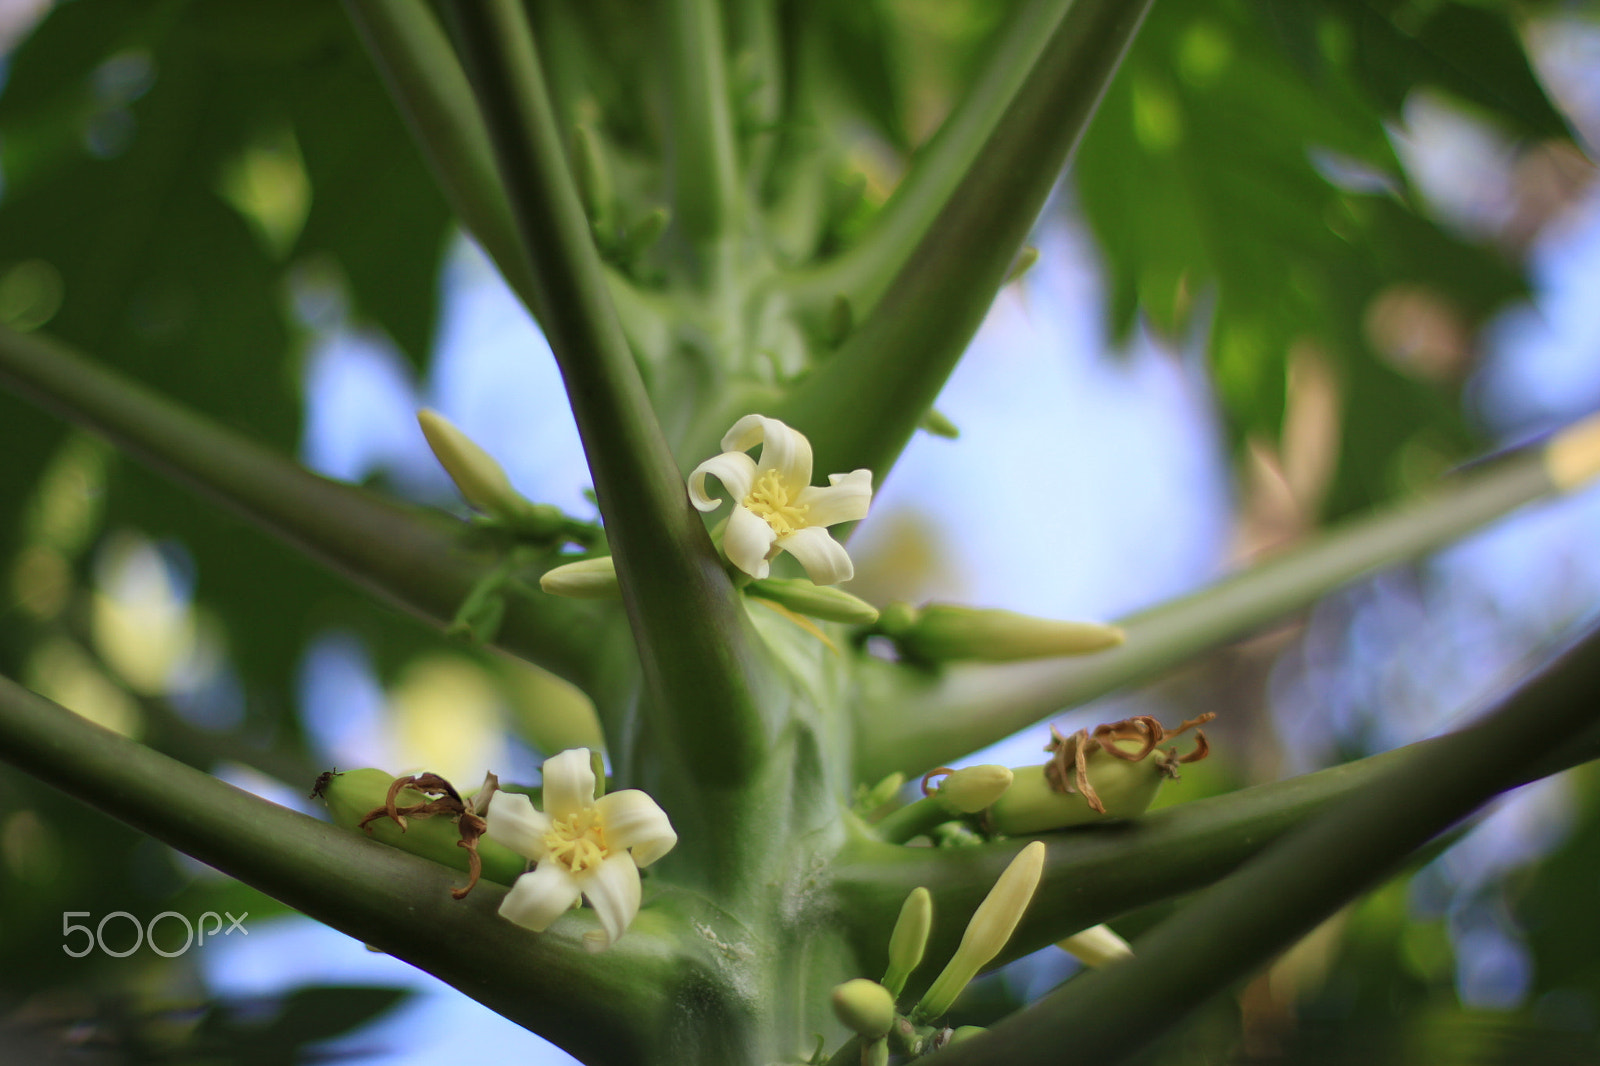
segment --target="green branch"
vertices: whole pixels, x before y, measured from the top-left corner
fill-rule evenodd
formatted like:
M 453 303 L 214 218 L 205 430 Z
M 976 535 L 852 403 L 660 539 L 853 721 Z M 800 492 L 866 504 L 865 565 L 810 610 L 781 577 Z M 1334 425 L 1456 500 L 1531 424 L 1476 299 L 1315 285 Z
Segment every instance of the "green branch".
M 1592 430 L 1580 425 L 1544 447 L 1523 448 L 1488 467 L 1451 476 L 1432 493 L 1386 512 L 1353 520 L 1298 548 L 1186 596 L 1118 620 L 1127 637 L 1121 646 L 1088 656 L 1016 664 L 954 667 L 936 676 L 899 671 L 900 698 L 858 716 L 858 779 L 875 780 L 894 769 L 917 774 L 997 741 L 1059 711 L 1153 677 L 1203 651 L 1226 644 L 1315 601 L 1320 596 L 1375 569 L 1409 559 L 1445 545 L 1528 502 L 1571 490 L 1582 478 L 1552 477 L 1550 462 L 1557 442 L 1578 443 Z
M 516 0 L 459 0 L 451 6 L 469 72 L 536 281 L 547 337 L 558 361 L 585 448 L 646 678 L 654 698 L 645 700 L 660 733 L 703 784 L 744 782 L 760 764 L 777 723 L 765 723 L 753 685 L 759 669 L 736 597 L 698 514 L 691 508 L 681 474 L 660 430 L 614 310 L 556 128 L 528 24 Z M 706 735 L 718 737 L 716 746 L 699 742 Z
M 1054 1063 L 1067 1044 L 1086 1061 L 1109 1064 L 1124 1061 L 1204 1002 L 1257 969 L 1399 865 L 1406 856 L 1501 791 L 1524 779 L 1528 768 L 1548 758 L 1570 735 L 1593 729 L 1600 715 L 1594 696 L 1600 689 L 1600 634 L 1591 634 L 1478 724 L 1424 746 L 1389 767 L 1328 812 L 1195 901 L 1135 945 L 1135 958 L 1076 979 L 972 1042 L 951 1049 L 950 1065 Z
M 849 339 L 773 413 L 812 437 L 817 470 L 848 470 L 866 466 L 883 477 L 927 411 L 986 314 L 1015 257 L 1139 27 L 1150 0 L 1075 0 L 1055 29 L 983 147 L 886 290 Z
M 347 9 L 452 208 L 500 270 L 507 283 L 539 321 L 543 321 L 536 284 L 520 242 L 512 214 L 497 173 L 487 132 L 473 101 L 472 92 L 449 41 L 424 0 L 344 0 Z
M 1039 835 L 1049 845 L 1045 874 L 1033 904 L 999 962 L 1015 958 L 1123 913 L 1211 885 L 1323 812 L 1341 809 L 1376 787 L 1398 768 L 1433 765 L 1462 733 L 1423 742 L 1321 771 L 1159 810 L 1134 819 Z M 852 844 L 835 866 L 835 890 L 840 901 L 839 910 L 868 969 L 880 964 L 886 948 L 886 935 L 910 887 L 922 884 L 935 895 L 939 916 L 927 950 L 930 960 L 945 957 L 955 949 L 966 920 L 1023 841 L 1008 841 L 967 848 L 909 848 L 861 840 Z M 1499 792 L 1600 757 L 1600 727 L 1569 707 L 1578 724 L 1564 735 L 1546 734 L 1543 724 L 1530 729 L 1550 740 L 1540 756 L 1518 764 L 1511 761 L 1505 774 L 1487 773 L 1476 805 Z M 1562 699 L 1580 703 L 1582 678 L 1595 667 L 1571 655 L 1508 700 L 1523 718 L 1541 721 Z M 1600 649 L 1600 637 L 1591 637 L 1585 646 Z
M 824 312 L 841 294 L 850 301 L 858 317 L 874 308 L 889 282 L 903 268 L 976 160 L 1073 0 L 1034 0 L 1018 7 L 976 80 L 928 143 L 919 148 L 906 174 L 856 245 L 830 261 L 801 270 L 785 281 L 793 302 L 813 313 Z
M 492 1009 L 596 1064 L 656 1061 L 650 1047 L 674 1021 L 669 982 L 676 965 L 668 942 L 642 919 L 618 945 L 598 957 L 582 947 L 581 931 L 530 934 L 495 915 L 504 890 L 484 882 L 459 903 L 449 896 L 460 877 L 446 868 L 262 800 L 108 731 L 0 677 L 0 757 L 45 782 L 357 939 L 434 974 Z
M 404 507 L 364 490 L 316 476 L 280 455 L 48 340 L 0 328 L 0 382 L 73 422 L 101 434 L 159 470 L 201 492 L 376 595 L 440 626 L 448 623 L 475 584 L 499 563 L 493 552 L 468 546 L 462 523 L 439 514 Z M 590 604 L 511 596 L 496 641 L 501 647 L 584 687 L 587 683 L 594 635 L 602 617 Z

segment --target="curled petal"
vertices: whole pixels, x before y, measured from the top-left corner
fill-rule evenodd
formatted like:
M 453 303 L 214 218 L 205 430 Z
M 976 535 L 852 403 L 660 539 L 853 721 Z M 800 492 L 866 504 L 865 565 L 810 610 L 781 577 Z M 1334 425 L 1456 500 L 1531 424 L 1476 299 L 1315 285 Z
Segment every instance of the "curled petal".
M 723 538 L 723 548 L 729 560 L 742 571 L 756 578 L 766 578 L 770 571 L 767 557 L 776 538 L 776 533 L 769 524 L 744 507 L 736 506 L 731 513 Z
M 872 475 L 869 469 L 859 469 L 847 474 L 829 475 L 830 487 L 808 487 L 800 493 L 797 502 L 808 507 L 806 521 L 808 526 L 829 526 L 843 522 L 860 520 L 866 517 L 872 496 Z
M 845 549 L 821 526 L 810 526 L 782 538 L 777 542 L 779 547 L 797 557 L 814 585 L 828 585 L 849 580 L 853 575 L 853 565 Z
M 812 450 L 807 438 L 781 421 L 758 415 L 748 415 L 738 420 L 721 441 L 724 452 L 744 452 L 760 443 L 763 448 L 757 472 L 777 469 L 784 483 L 798 488 L 809 484 L 812 471 Z
M 581 889 L 600 921 L 605 934 L 605 940 L 601 948 L 613 943 L 626 931 L 640 908 L 641 888 L 637 866 L 629 854 L 622 852 L 611 855 L 581 880 Z
M 517 879 L 499 907 L 499 915 L 534 931 L 543 931 L 578 900 L 581 892 L 578 882 L 563 866 L 553 861 L 547 861 Z
M 720 505 L 720 501 L 707 495 L 704 484 L 707 475 L 715 476 L 721 481 L 727 493 L 736 503 L 744 499 L 750 492 L 756 475 L 756 462 L 740 450 L 721 453 L 703 462 L 691 472 L 688 482 L 691 501 L 698 510 L 705 512 L 713 511 Z
M 561 821 L 588 808 L 593 804 L 596 785 L 589 748 L 577 748 L 564 751 L 543 763 L 543 782 L 542 795 L 546 814 L 552 821 Z
M 606 794 L 594 805 L 601 816 L 607 842 L 615 849 L 631 849 L 636 866 L 646 867 L 670 851 L 677 841 L 677 836 L 666 814 L 652 798 L 640 790 L 629 789 Z
M 527 858 L 537 860 L 542 859 L 546 853 L 544 838 L 550 827 L 549 817 L 534 808 L 528 797 L 522 794 L 497 791 L 491 797 L 487 817 L 489 837 Z

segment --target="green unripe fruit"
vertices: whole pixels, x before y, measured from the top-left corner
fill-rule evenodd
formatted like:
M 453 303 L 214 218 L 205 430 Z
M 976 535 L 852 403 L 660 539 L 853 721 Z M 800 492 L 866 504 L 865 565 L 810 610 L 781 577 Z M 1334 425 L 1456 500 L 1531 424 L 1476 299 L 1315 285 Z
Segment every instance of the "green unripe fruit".
M 384 814 L 360 828 L 360 823 L 372 810 L 383 807 L 395 776 L 382 770 L 369 768 L 348 771 L 331 776 L 321 790 L 332 821 L 340 827 L 368 835 L 375 840 L 463 872 L 469 869 L 468 851 L 458 846 L 460 834 L 456 819 L 444 815 L 408 817 L 405 831 Z M 476 844 L 482 863 L 482 878 L 508 887 L 526 868 L 526 858 L 484 836 Z M 406 788 L 396 796 L 397 808 L 428 802 L 431 797 Z
M 1008 835 L 1022 835 L 1094 822 L 1108 818 L 1131 818 L 1143 813 L 1152 805 L 1164 779 L 1159 758 L 1151 757 L 1139 762 L 1129 762 L 1096 750 L 1086 756 L 1087 777 L 1105 808 L 1105 814 L 1095 812 L 1082 794 L 1055 791 L 1047 777 L 1044 765 L 1014 769 L 1014 783 L 988 811 L 986 817 L 990 830 Z

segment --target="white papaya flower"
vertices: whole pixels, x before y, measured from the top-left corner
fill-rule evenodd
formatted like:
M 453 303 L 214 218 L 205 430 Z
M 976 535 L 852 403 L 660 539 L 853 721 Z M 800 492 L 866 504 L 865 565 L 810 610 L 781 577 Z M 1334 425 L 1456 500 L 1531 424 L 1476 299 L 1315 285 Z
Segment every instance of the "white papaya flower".
M 769 577 L 771 560 L 781 550 L 795 555 L 814 584 L 829 585 L 851 579 L 854 567 L 843 546 L 833 539 L 825 527 L 866 517 L 872 494 L 872 474 L 867 468 L 829 476 L 829 487 L 812 487 L 812 449 L 806 437 L 779 420 L 753 414 L 739 419 L 721 441 L 723 452 L 698 465 L 688 478 L 689 495 L 695 507 L 705 513 L 716 509 L 720 502 L 706 494 L 706 476 L 716 476 L 734 503 L 722 544 L 730 562 L 755 579 Z M 758 444 L 762 446 L 759 462 L 746 453 Z
M 489 836 L 538 864 L 516 880 L 498 910 L 503 917 L 535 931 L 543 931 L 584 896 L 598 916 L 602 930 L 586 934 L 586 947 L 601 951 L 622 936 L 640 909 L 641 891 L 639 871 L 669 852 L 678 840 L 667 816 L 651 797 L 639 790 L 623 790 L 595 799 L 596 782 L 589 749 L 567 750 L 545 761 L 543 768 L 543 813 L 534 808 L 528 796 L 500 791 L 492 797 L 487 816 Z

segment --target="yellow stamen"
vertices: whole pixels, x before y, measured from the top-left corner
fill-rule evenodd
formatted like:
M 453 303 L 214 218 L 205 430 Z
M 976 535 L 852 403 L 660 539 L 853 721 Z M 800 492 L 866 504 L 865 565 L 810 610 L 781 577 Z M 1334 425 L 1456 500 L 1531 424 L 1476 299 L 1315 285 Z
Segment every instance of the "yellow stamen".
M 564 819 L 554 821 L 544 838 L 548 858 L 562 864 L 575 875 L 598 866 L 610 852 L 606 842 L 603 824 L 592 809 L 572 814 Z
M 806 517 L 809 506 L 792 502 L 789 487 L 782 478 L 778 470 L 772 469 L 762 474 L 742 502 L 742 506 L 767 522 L 778 536 L 785 536 L 807 526 Z

